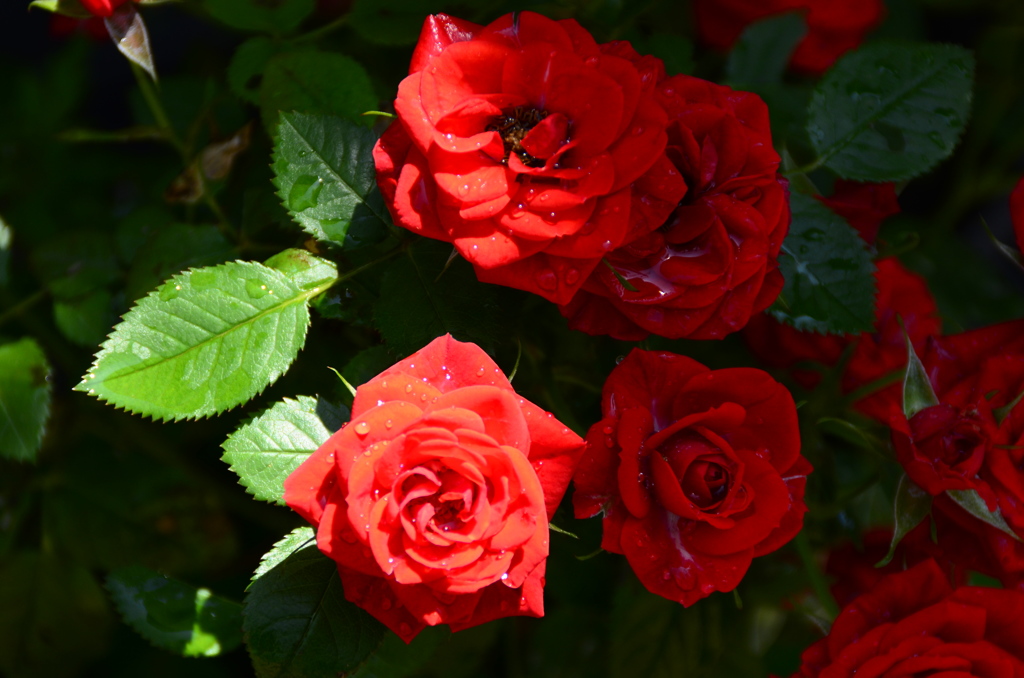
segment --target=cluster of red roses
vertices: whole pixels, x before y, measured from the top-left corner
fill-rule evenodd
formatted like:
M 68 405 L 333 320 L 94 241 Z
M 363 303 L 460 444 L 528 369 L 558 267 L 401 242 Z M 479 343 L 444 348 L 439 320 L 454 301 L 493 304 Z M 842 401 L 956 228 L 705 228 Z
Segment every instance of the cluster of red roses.
M 897 455 L 911 478 L 934 496 L 938 544 L 911 534 L 907 561 L 923 563 L 883 580 L 845 608 L 830 636 L 806 651 L 801 675 L 933 675 L 1024 676 L 1024 643 L 1002 628 L 1024 622 L 1024 594 L 955 588 L 934 560 L 998 577 L 1009 586 L 1024 581 L 1024 544 L 973 517 L 942 493 L 972 488 L 1024 537 L 1024 409 L 1015 407 L 1024 388 L 1024 321 L 944 337 L 926 283 L 891 257 L 878 262 L 878 307 L 875 331 L 847 338 L 802 333 L 755 314 L 771 304 L 783 284 L 776 260 L 789 224 L 788 193 L 771 140 L 767 109 L 759 97 L 687 76 L 666 77 L 662 64 L 622 43 L 599 45 L 577 24 L 523 12 L 483 27 L 442 15 L 428 18 L 395 105 L 397 116 L 374 150 L 379 186 L 397 224 L 425 236 L 451 242 L 482 280 L 525 289 L 557 303 L 573 328 L 630 340 L 648 335 L 715 339 L 745 327 L 753 351 L 775 368 L 810 362 L 843 366 L 842 389 L 859 393 L 858 410 L 892 427 Z M 610 373 L 603 390 L 601 418 L 583 440 L 537 406 L 518 396 L 493 361 L 477 346 L 442 337 L 358 388 L 350 421 L 285 481 L 286 502 L 316 527 L 318 547 L 337 562 L 347 596 L 408 641 L 427 625 L 446 623 L 458 630 L 506 615 L 541 615 L 550 520 L 571 480 L 577 518 L 604 515 L 603 549 L 623 554 L 648 590 L 688 606 L 712 592 L 735 589 L 754 557 L 776 550 L 802 529 L 808 461 L 801 455 L 796 408 L 789 391 L 760 369 L 712 370 L 675 353 L 634 350 Z M 892 185 L 839 184 L 827 204 L 873 242 L 881 220 L 898 209 Z M 906 421 L 899 386 L 891 380 L 909 361 L 901 321 L 941 400 Z M 781 9 L 808 8 L 809 33 L 793 62 L 806 70 L 820 70 L 848 44 L 816 22 L 815 3 L 791 2 Z M 697 3 L 702 21 L 724 43 L 733 40 L 712 15 L 727 3 Z M 879 3 L 856 3 L 876 10 L 856 30 L 865 31 L 881 16 Z M 794 376 L 810 386 L 819 373 L 799 369 Z M 1014 197 L 1016 210 L 1024 207 L 1024 184 Z

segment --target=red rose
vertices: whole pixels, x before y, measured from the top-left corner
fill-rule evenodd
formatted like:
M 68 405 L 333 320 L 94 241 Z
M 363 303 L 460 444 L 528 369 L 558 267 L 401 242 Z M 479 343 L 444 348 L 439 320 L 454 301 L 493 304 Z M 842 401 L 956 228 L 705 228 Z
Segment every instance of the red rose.
M 473 264 L 480 280 L 531 291 L 557 303 L 567 303 L 607 252 L 660 226 L 687 190 L 681 177 L 664 155 L 666 114 L 654 97 L 654 85 L 665 76 L 660 59 L 640 56 L 625 43 L 599 44 L 573 20 L 554 21 L 530 12 L 504 16 L 486 27 L 440 15 L 428 17 L 413 56 L 409 75 L 400 83 L 395 108 L 398 117 L 374 148 L 378 183 L 396 223 L 421 235 L 453 243 L 458 252 Z
M 112 16 L 115 10 L 130 0 L 80 0 L 85 10 L 97 17 L 106 18 Z
M 991 444 L 991 422 L 972 409 L 962 410 L 944 403 L 921 410 L 908 421 L 904 416 L 897 416 L 892 423 L 892 437 L 897 459 L 914 482 L 930 494 L 936 495 L 949 490 L 975 489 L 991 497 L 991 490 L 977 476 Z
M 548 549 L 548 522 L 565 491 L 583 447 L 583 440 L 535 405 L 517 396 L 506 378 L 481 348 L 444 336 L 357 388 L 350 424 L 338 431 L 285 481 L 285 502 L 316 527 L 318 548 L 337 562 L 346 598 L 367 610 L 408 642 L 427 625 L 448 623 L 455 631 L 508 615 L 543 616 L 542 586 Z
M 901 212 L 894 183 L 879 183 L 867 184 L 842 179 L 838 179 L 835 183 L 832 197 L 826 198 L 819 197 L 820 201 L 849 223 L 867 243 L 874 245 L 882 221 Z
M 764 315 L 754 317 L 743 332 L 749 348 L 759 360 L 771 367 L 788 368 L 802 362 L 817 362 L 827 366 L 836 365 L 847 345 L 855 345 L 842 377 L 842 389 L 846 393 L 903 371 L 907 360 L 905 339 L 898 319 L 902 318 L 905 328 L 918 352 L 924 350 L 926 339 L 941 332 L 941 322 L 937 316 L 937 307 L 924 278 L 907 270 L 894 257 L 877 261 L 876 278 L 878 282 L 875 331 L 858 335 L 838 336 L 799 331 Z M 892 415 L 901 411 L 901 385 L 895 381 L 858 401 L 855 407 L 865 414 L 888 424 Z M 806 369 L 793 374 L 805 387 L 814 387 L 821 376 L 817 373 Z
M 1016 241 L 1019 249 L 1024 253 L 1024 178 L 1022 178 L 1011 193 L 1010 202 L 1011 219 L 1016 237 Z
M 997 579 L 1006 587 L 1024 589 L 1024 543 L 1013 538 L 1004 532 L 981 521 L 971 515 L 945 495 L 939 495 L 933 501 L 931 517 L 937 539 L 937 548 L 944 559 L 948 559 L 959 568 L 978 572 Z
M 684 356 L 635 349 L 613 370 L 604 386 L 602 401 L 603 418 L 588 431 L 587 448 L 574 479 L 576 489 L 573 499 L 576 516 L 583 519 L 604 511 L 602 549 L 624 554 L 646 589 L 687 606 L 716 591 L 730 591 L 739 583 L 754 557 L 776 550 L 800 530 L 805 509 L 803 492 L 810 465 L 801 455 L 796 409 L 788 390 L 760 370 L 744 368 L 711 370 Z
M 943 677 L 956 678 L 1024 678 L 1024 643 L 1021 639 L 1021 630 L 1024 626 L 1024 593 L 977 587 L 953 588 L 939 567 L 932 561 L 925 561 L 909 570 L 888 576 L 873 589 L 846 607 L 833 624 L 829 635 L 806 650 L 803 655 L 803 665 L 793 678 L 850 678 L 854 676 L 877 678 Z
M 561 310 L 571 328 L 626 340 L 639 340 L 651 333 L 670 338 L 718 339 L 743 327 L 751 316 L 773 303 L 784 283 L 776 261 L 790 222 L 787 182 L 777 174 L 780 160 L 772 146 L 767 107 L 758 96 L 680 74 L 664 81 L 658 88 L 658 100 L 669 114 L 667 157 L 686 180 L 689 190 L 684 200 L 660 228 L 608 254 L 606 266 L 597 267 L 579 294 Z
M 714 48 L 727 51 L 749 24 L 762 19 L 787 12 L 798 11 L 804 14 L 807 25 L 807 34 L 798 45 L 791 59 L 791 65 L 796 69 L 813 74 L 823 73 L 845 52 L 858 46 L 869 32 L 880 24 L 886 10 L 881 0 L 696 0 L 694 5 L 698 31 L 702 40 Z

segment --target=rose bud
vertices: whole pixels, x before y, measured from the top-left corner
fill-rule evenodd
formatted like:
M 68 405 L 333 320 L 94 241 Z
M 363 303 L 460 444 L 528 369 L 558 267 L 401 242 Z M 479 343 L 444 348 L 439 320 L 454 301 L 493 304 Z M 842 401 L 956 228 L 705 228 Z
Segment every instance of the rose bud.
M 760 370 L 744 368 L 711 370 L 684 356 L 635 349 L 613 370 L 605 384 L 602 397 L 603 418 L 588 431 L 586 451 L 575 476 L 574 510 L 578 519 L 604 512 L 602 549 L 623 554 L 648 591 L 688 606 L 716 591 L 731 591 L 741 581 L 753 558 L 777 550 L 800 530 L 806 508 L 802 499 L 810 465 L 801 454 L 796 408 L 787 389 Z
M 717 339 L 742 328 L 753 315 L 773 303 L 784 283 L 776 261 L 790 222 L 787 183 L 778 173 L 780 158 L 772 147 L 767 107 L 758 96 L 683 75 L 670 78 L 658 85 L 657 98 L 669 115 L 667 156 L 690 188 L 680 205 L 658 229 L 609 253 L 605 265 L 597 268 L 576 298 L 560 309 L 572 328 L 596 335 L 607 334 L 622 340 L 640 340 L 651 334 L 672 338 Z
M 505 16 L 484 27 L 443 15 L 428 17 L 413 56 L 409 75 L 400 83 L 395 106 L 397 117 L 373 149 L 378 183 L 396 224 L 419 234 L 449 243 L 473 265 L 480 280 L 533 292 L 557 303 L 567 303 L 608 252 L 661 226 L 687 190 L 681 176 L 665 156 L 667 114 L 655 98 L 654 87 L 665 74 L 660 59 L 640 56 L 625 43 L 599 44 L 573 20 L 554 21 L 529 11 Z
M 834 622 L 827 637 L 810 646 L 802 655 L 802 666 L 792 678 L 850 678 L 855 675 L 888 678 L 939 676 L 971 678 L 1010 678 L 1024 676 L 1024 645 L 1021 641 L 1021 630 L 1024 626 L 1024 592 L 977 587 L 952 588 L 948 578 L 934 561 L 927 560 L 905 571 L 887 576 L 870 591 L 846 607 Z
M 566 489 L 585 443 L 549 414 L 516 394 L 506 378 L 481 348 L 444 336 L 357 388 L 350 423 L 337 432 L 285 480 L 285 502 L 317 528 L 317 547 L 337 563 L 346 598 L 369 612 L 408 642 L 427 625 L 448 624 L 456 631 L 510 615 L 542 616 L 544 573 L 549 544 L 548 523 Z
M 122 5 L 130 1 L 128 0 L 80 0 L 83 7 L 90 13 L 97 17 L 106 18 L 112 16 L 115 10 Z
M 720 51 L 728 51 L 747 26 L 756 21 L 787 12 L 800 11 L 806 20 L 807 34 L 797 45 L 790 62 L 793 68 L 811 74 L 819 75 L 831 66 L 841 54 L 858 46 L 867 34 L 880 24 L 885 14 L 885 6 L 881 0 L 696 0 L 694 6 L 698 32 L 702 41 Z

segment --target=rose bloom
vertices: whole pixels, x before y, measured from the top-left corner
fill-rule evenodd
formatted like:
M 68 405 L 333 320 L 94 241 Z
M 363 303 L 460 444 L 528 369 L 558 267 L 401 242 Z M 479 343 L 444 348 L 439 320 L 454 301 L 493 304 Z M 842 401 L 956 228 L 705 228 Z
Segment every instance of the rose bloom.
M 831 66 L 841 54 L 858 46 L 867 34 L 881 23 L 886 9 L 881 0 L 695 0 L 694 8 L 699 36 L 706 43 L 717 50 L 728 51 L 748 24 L 783 13 L 798 11 L 804 15 L 807 26 L 807 33 L 797 46 L 791 58 L 793 68 L 812 74 L 821 74 Z
M 400 83 L 395 106 L 397 117 L 373 149 L 378 183 L 396 224 L 422 235 L 451 243 L 474 267 L 480 280 L 531 291 L 557 303 L 566 303 L 608 252 L 661 226 L 687 190 L 682 178 L 665 156 L 667 114 L 655 98 L 654 85 L 665 76 L 661 61 L 651 56 L 641 57 L 625 42 L 600 45 L 573 20 L 554 21 L 530 12 L 504 16 L 485 27 L 442 15 L 428 17 L 412 58 L 409 75 Z
M 876 678 L 944 677 L 955 678 L 1024 678 L 1024 645 L 1021 634 L 1024 623 L 1024 593 L 979 587 L 953 588 L 935 561 L 925 561 L 906 571 L 888 576 L 870 591 L 845 608 L 832 626 L 828 636 L 803 652 L 801 668 L 793 678 L 850 678 L 857 676 Z
M 337 563 L 346 598 L 369 612 L 408 642 L 426 626 L 448 623 L 454 631 L 509 615 L 542 616 L 544 572 L 549 542 L 548 522 L 565 491 L 583 448 L 583 441 L 542 409 L 518 396 L 496 365 L 480 347 L 444 336 L 357 388 L 350 421 L 285 480 L 285 502 L 316 527 L 318 548 Z
M 86 11 L 95 16 L 105 18 L 112 16 L 115 10 L 130 0 L 79 0 Z
M 670 338 L 718 339 L 743 327 L 754 313 L 764 310 L 775 300 L 784 283 L 776 261 L 790 222 L 787 183 L 778 173 L 780 158 L 773 148 L 767 107 L 758 96 L 681 74 L 663 81 L 657 89 L 657 100 L 669 114 L 667 156 L 690 188 L 682 203 L 658 229 L 611 252 L 572 301 L 560 309 L 571 327 L 592 334 L 607 334 L 622 340 L 641 340 L 651 333 Z
M 715 591 L 732 591 L 743 577 L 753 558 L 776 550 L 799 532 L 806 509 L 802 498 L 810 465 L 801 455 L 796 409 L 789 391 L 762 371 L 746 368 L 711 370 L 684 356 L 635 349 L 613 370 L 605 384 L 602 399 L 603 418 L 588 431 L 586 451 L 574 479 L 576 489 L 573 499 L 577 519 L 604 512 L 602 549 L 623 554 L 648 591 L 688 606 Z
M 755 357 L 765 365 L 778 368 L 793 368 L 800 363 L 816 362 L 829 367 L 836 365 L 849 345 L 855 344 L 843 374 L 841 386 L 845 394 L 889 376 L 903 374 L 907 360 L 906 345 L 900 318 L 917 352 L 923 351 L 927 339 L 940 333 L 942 324 L 937 315 L 937 307 L 924 278 L 904 268 L 895 257 L 878 260 L 876 275 L 878 290 L 875 331 L 858 335 L 825 335 L 797 330 L 766 315 L 755 316 L 744 330 L 744 338 Z M 859 400 L 855 406 L 859 411 L 884 423 L 901 410 L 902 390 L 898 378 Z M 793 376 L 805 387 L 812 388 L 820 381 L 820 374 L 812 370 L 796 369 Z

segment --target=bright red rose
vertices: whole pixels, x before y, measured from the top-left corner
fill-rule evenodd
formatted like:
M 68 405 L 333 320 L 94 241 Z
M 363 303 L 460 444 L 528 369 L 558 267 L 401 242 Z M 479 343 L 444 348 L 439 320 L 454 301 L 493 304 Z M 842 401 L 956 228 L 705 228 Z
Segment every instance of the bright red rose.
M 851 678 L 855 676 L 878 678 L 944 677 L 953 678 L 1024 678 L 1024 593 L 977 587 L 953 588 L 939 567 L 932 561 L 925 561 L 907 571 L 889 575 L 870 591 L 845 608 L 834 623 L 828 636 L 808 648 L 802 656 L 803 665 L 793 678 Z
M 862 183 L 840 179 L 835 182 L 833 194 L 828 198 L 818 198 L 821 202 L 830 208 L 833 212 L 842 217 L 854 228 L 867 243 L 874 245 L 882 221 L 901 212 L 894 183 Z
M 626 340 L 639 340 L 651 333 L 670 338 L 718 339 L 743 327 L 752 315 L 770 306 L 784 286 L 776 261 L 790 222 L 787 182 L 777 174 L 780 160 L 772 146 L 767 107 L 758 96 L 680 74 L 664 81 L 657 89 L 658 100 L 669 116 L 667 156 L 690 188 L 680 205 L 660 228 L 607 254 L 607 266 L 599 266 L 573 300 L 561 309 L 571 328 Z
M 398 117 L 373 149 L 379 187 L 397 224 L 424 236 L 453 243 L 458 252 L 472 263 L 480 280 L 528 290 L 557 303 L 567 303 L 608 252 L 661 226 L 686 191 L 685 182 L 665 156 L 667 114 L 655 99 L 654 87 L 664 76 L 663 64 L 654 57 L 641 57 L 624 42 L 600 45 L 573 20 L 554 21 L 530 12 L 505 16 L 485 27 L 442 15 L 428 17 L 413 56 L 409 75 L 400 83 L 395 108 Z
M 730 591 L 741 581 L 753 558 L 777 550 L 800 530 L 806 508 L 802 500 L 810 464 L 801 455 L 796 409 L 788 390 L 758 369 L 737 368 L 712 371 L 689 358 L 669 353 L 634 350 L 613 370 L 604 386 L 602 402 L 603 419 L 588 430 L 587 448 L 574 479 L 576 489 L 573 500 L 578 519 L 604 512 L 602 548 L 625 556 L 647 590 L 688 606 L 715 591 Z
M 796 330 L 765 315 L 755 316 L 745 329 L 744 336 L 750 349 L 759 360 L 770 367 L 789 368 L 801 362 L 817 362 L 827 366 L 834 366 L 850 343 L 855 345 L 842 378 L 842 389 L 846 393 L 903 371 L 907 361 L 906 343 L 898 319 L 902 318 L 906 330 L 918 352 L 924 350 L 926 339 L 941 332 L 941 323 L 937 315 L 937 307 L 924 278 L 906 269 L 894 257 L 877 261 L 876 278 L 878 282 L 875 331 L 857 336 L 824 335 Z M 858 401 L 856 407 L 865 414 L 886 423 L 901 409 L 901 385 L 895 381 Z M 820 378 L 819 373 L 801 369 L 793 374 L 804 386 L 813 387 Z
M 791 59 L 791 65 L 796 69 L 813 74 L 821 74 L 831 66 L 841 54 L 858 46 L 867 34 L 880 24 L 885 12 L 885 7 L 881 0 L 695 0 L 694 6 L 699 34 L 702 40 L 714 48 L 727 51 L 749 24 L 768 17 L 797 10 L 805 15 L 808 32 L 798 45 Z
M 111 16 L 118 7 L 130 1 L 128 0 L 81 0 L 81 3 L 87 11 L 97 17 L 106 18 Z
M 565 491 L 583 448 L 583 441 L 546 412 L 517 395 L 501 371 L 480 347 L 444 336 L 357 388 L 350 423 L 337 432 L 285 481 L 285 502 L 316 527 L 318 548 L 336 561 L 347 599 L 364 608 L 408 642 L 426 626 L 448 623 L 455 631 L 509 615 L 542 616 L 544 571 L 548 549 L 548 522 Z
M 1024 177 L 1017 184 L 1010 196 L 1010 204 L 1011 218 L 1016 237 L 1016 241 L 1019 249 L 1024 253 Z

